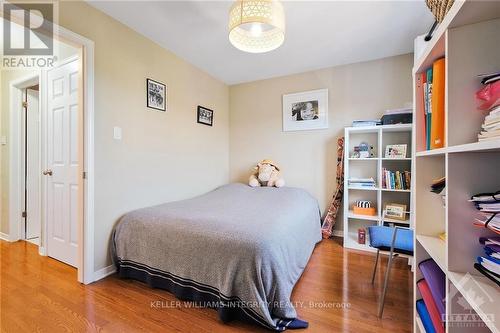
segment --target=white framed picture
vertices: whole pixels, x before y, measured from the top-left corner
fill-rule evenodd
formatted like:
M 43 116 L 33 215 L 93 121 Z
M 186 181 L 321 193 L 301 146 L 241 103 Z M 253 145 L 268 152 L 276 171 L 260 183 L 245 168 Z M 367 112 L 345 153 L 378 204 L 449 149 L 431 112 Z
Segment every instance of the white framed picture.
M 402 159 L 406 158 L 407 148 L 407 144 L 395 144 L 393 145 L 387 145 L 386 148 L 385 154 L 385 158 Z
M 292 131 L 307 130 L 324 129 L 328 129 L 328 89 L 319 89 L 321 90 L 316 90 L 283 95 L 283 131 Z

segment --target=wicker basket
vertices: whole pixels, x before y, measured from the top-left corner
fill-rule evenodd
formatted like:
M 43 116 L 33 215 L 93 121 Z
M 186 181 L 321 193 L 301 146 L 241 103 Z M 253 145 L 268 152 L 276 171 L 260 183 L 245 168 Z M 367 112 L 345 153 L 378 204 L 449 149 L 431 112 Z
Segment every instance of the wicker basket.
M 438 22 L 441 23 L 443 20 L 446 14 L 454 3 L 454 0 L 426 0 L 426 3 Z

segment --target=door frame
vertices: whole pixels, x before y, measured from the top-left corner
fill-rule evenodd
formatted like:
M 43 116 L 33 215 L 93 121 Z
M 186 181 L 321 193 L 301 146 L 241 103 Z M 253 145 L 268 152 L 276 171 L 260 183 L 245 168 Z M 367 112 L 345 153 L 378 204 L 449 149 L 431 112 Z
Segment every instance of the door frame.
M 85 176 L 82 180 L 83 188 L 79 191 L 81 195 L 82 209 L 78 221 L 78 252 L 77 277 L 79 282 L 86 284 L 95 281 L 94 262 L 94 42 L 63 27 L 54 24 L 54 38 L 75 45 L 80 48 L 81 67 L 80 71 L 80 106 L 80 127 L 84 130 L 79 136 L 82 141 L 83 150 L 80 154 L 82 161 L 81 169 Z M 21 234 L 20 228 L 22 224 L 21 207 L 23 191 L 19 191 L 22 184 L 18 181 L 21 175 L 19 168 L 22 162 L 19 149 L 21 144 L 20 131 L 15 131 L 11 129 L 20 129 L 19 104 L 16 104 L 19 96 L 19 87 L 34 77 L 37 77 L 40 85 L 40 102 L 42 119 L 46 116 L 46 101 L 42 89 L 43 81 L 46 77 L 46 71 L 42 71 L 34 75 L 30 75 L 10 82 L 10 117 L 9 150 L 10 154 L 9 169 L 9 241 L 19 241 Z M 46 246 L 47 233 L 45 229 L 47 224 L 44 218 L 45 211 L 42 215 L 43 246 Z M 41 248 L 40 255 L 46 255 L 45 249 Z M 44 125 L 42 120 L 42 132 L 45 134 Z M 46 157 L 42 155 L 42 166 Z M 47 187 L 43 186 L 41 191 L 45 192 Z M 41 146 L 45 145 L 43 140 Z

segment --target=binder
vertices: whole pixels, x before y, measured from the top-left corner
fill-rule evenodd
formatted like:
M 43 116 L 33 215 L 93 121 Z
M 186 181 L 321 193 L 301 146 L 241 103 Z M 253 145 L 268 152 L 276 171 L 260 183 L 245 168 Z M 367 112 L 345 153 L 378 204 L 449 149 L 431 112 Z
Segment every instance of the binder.
M 424 333 L 433 333 L 437 332 L 434 329 L 430 315 L 427 309 L 423 300 L 418 300 L 416 303 L 416 308 L 423 325 L 426 332 Z M 425 332 L 420 332 L 423 333 Z
M 434 328 L 437 333 L 445 333 L 444 327 L 441 316 L 432 296 L 430 289 L 427 283 L 423 278 L 417 282 L 417 286 L 423 298 L 426 307 L 429 313 Z
M 427 81 L 426 86 L 426 146 L 427 150 L 431 149 L 431 131 L 432 109 L 432 102 L 433 80 L 433 68 L 429 68 L 426 73 L 426 77 Z
M 423 261 L 419 264 L 419 268 L 429 287 L 433 298 L 436 305 L 439 311 L 441 316 L 445 314 L 445 279 L 445 275 L 433 259 L 430 259 Z
M 432 104 L 431 108 L 432 112 L 431 127 L 431 149 L 435 149 L 444 147 L 445 107 L 445 58 L 442 58 L 435 61 L 433 65 L 432 76 Z
M 422 136 L 421 134 L 420 145 L 422 147 L 426 147 L 426 116 L 425 105 L 424 84 L 426 81 L 426 73 L 419 73 L 417 77 L 416 92 L 416 110 L 421 110 L 416 116 L 418 117 L 421 124 Z

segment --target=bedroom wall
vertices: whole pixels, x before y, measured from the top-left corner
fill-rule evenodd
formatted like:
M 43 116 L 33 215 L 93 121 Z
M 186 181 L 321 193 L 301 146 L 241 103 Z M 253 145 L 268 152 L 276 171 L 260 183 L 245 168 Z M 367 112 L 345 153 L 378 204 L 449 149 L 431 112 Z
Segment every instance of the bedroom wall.
M 230 93 L 230 180 L 246 182 L 255 163 L 265 158 L 273 159 L 281 167 L 288 186 L 303 187 L 318 199 L 323 213 L 327 206 L 336 187 L 336 158 L 337 138 L 343 135 L 344 127 L 350 126 L 353 120 L 379 118 L 385 109 L 399 107 L 412 100 L 412 78 L 413 54 L 409 54 L 377 60 L 335 67 L 293 75 L 231 86 Z M 282 94 L 329 88 L 329 129 L 323 130 L 288 132 L 282 132 Z M 342 213 L 334 229 L 342 230 Z
M 109 253 L 109 240 L 113 226 L 123 214 L 137 208 L 183 199 L 211 190 L 218 186 L 228 182 L 229 148 L 229 118 L 228 113 L 229 87 L 101 12 L 82 2 L 60 2 L 60 25 L 95 41 L 95 269 L 99 270 L 111 264 Z M 146 108 L 145 84 L 148 77 L 167 84 L 168 94 L 168 109 L 166 113 Z M 196 110 L 198 104 L 215 110 L 214 127 L 196 124 Z M 123 131 L 123 138 L 120 142 L 113 139 L 113 126 L 120 126 Z

